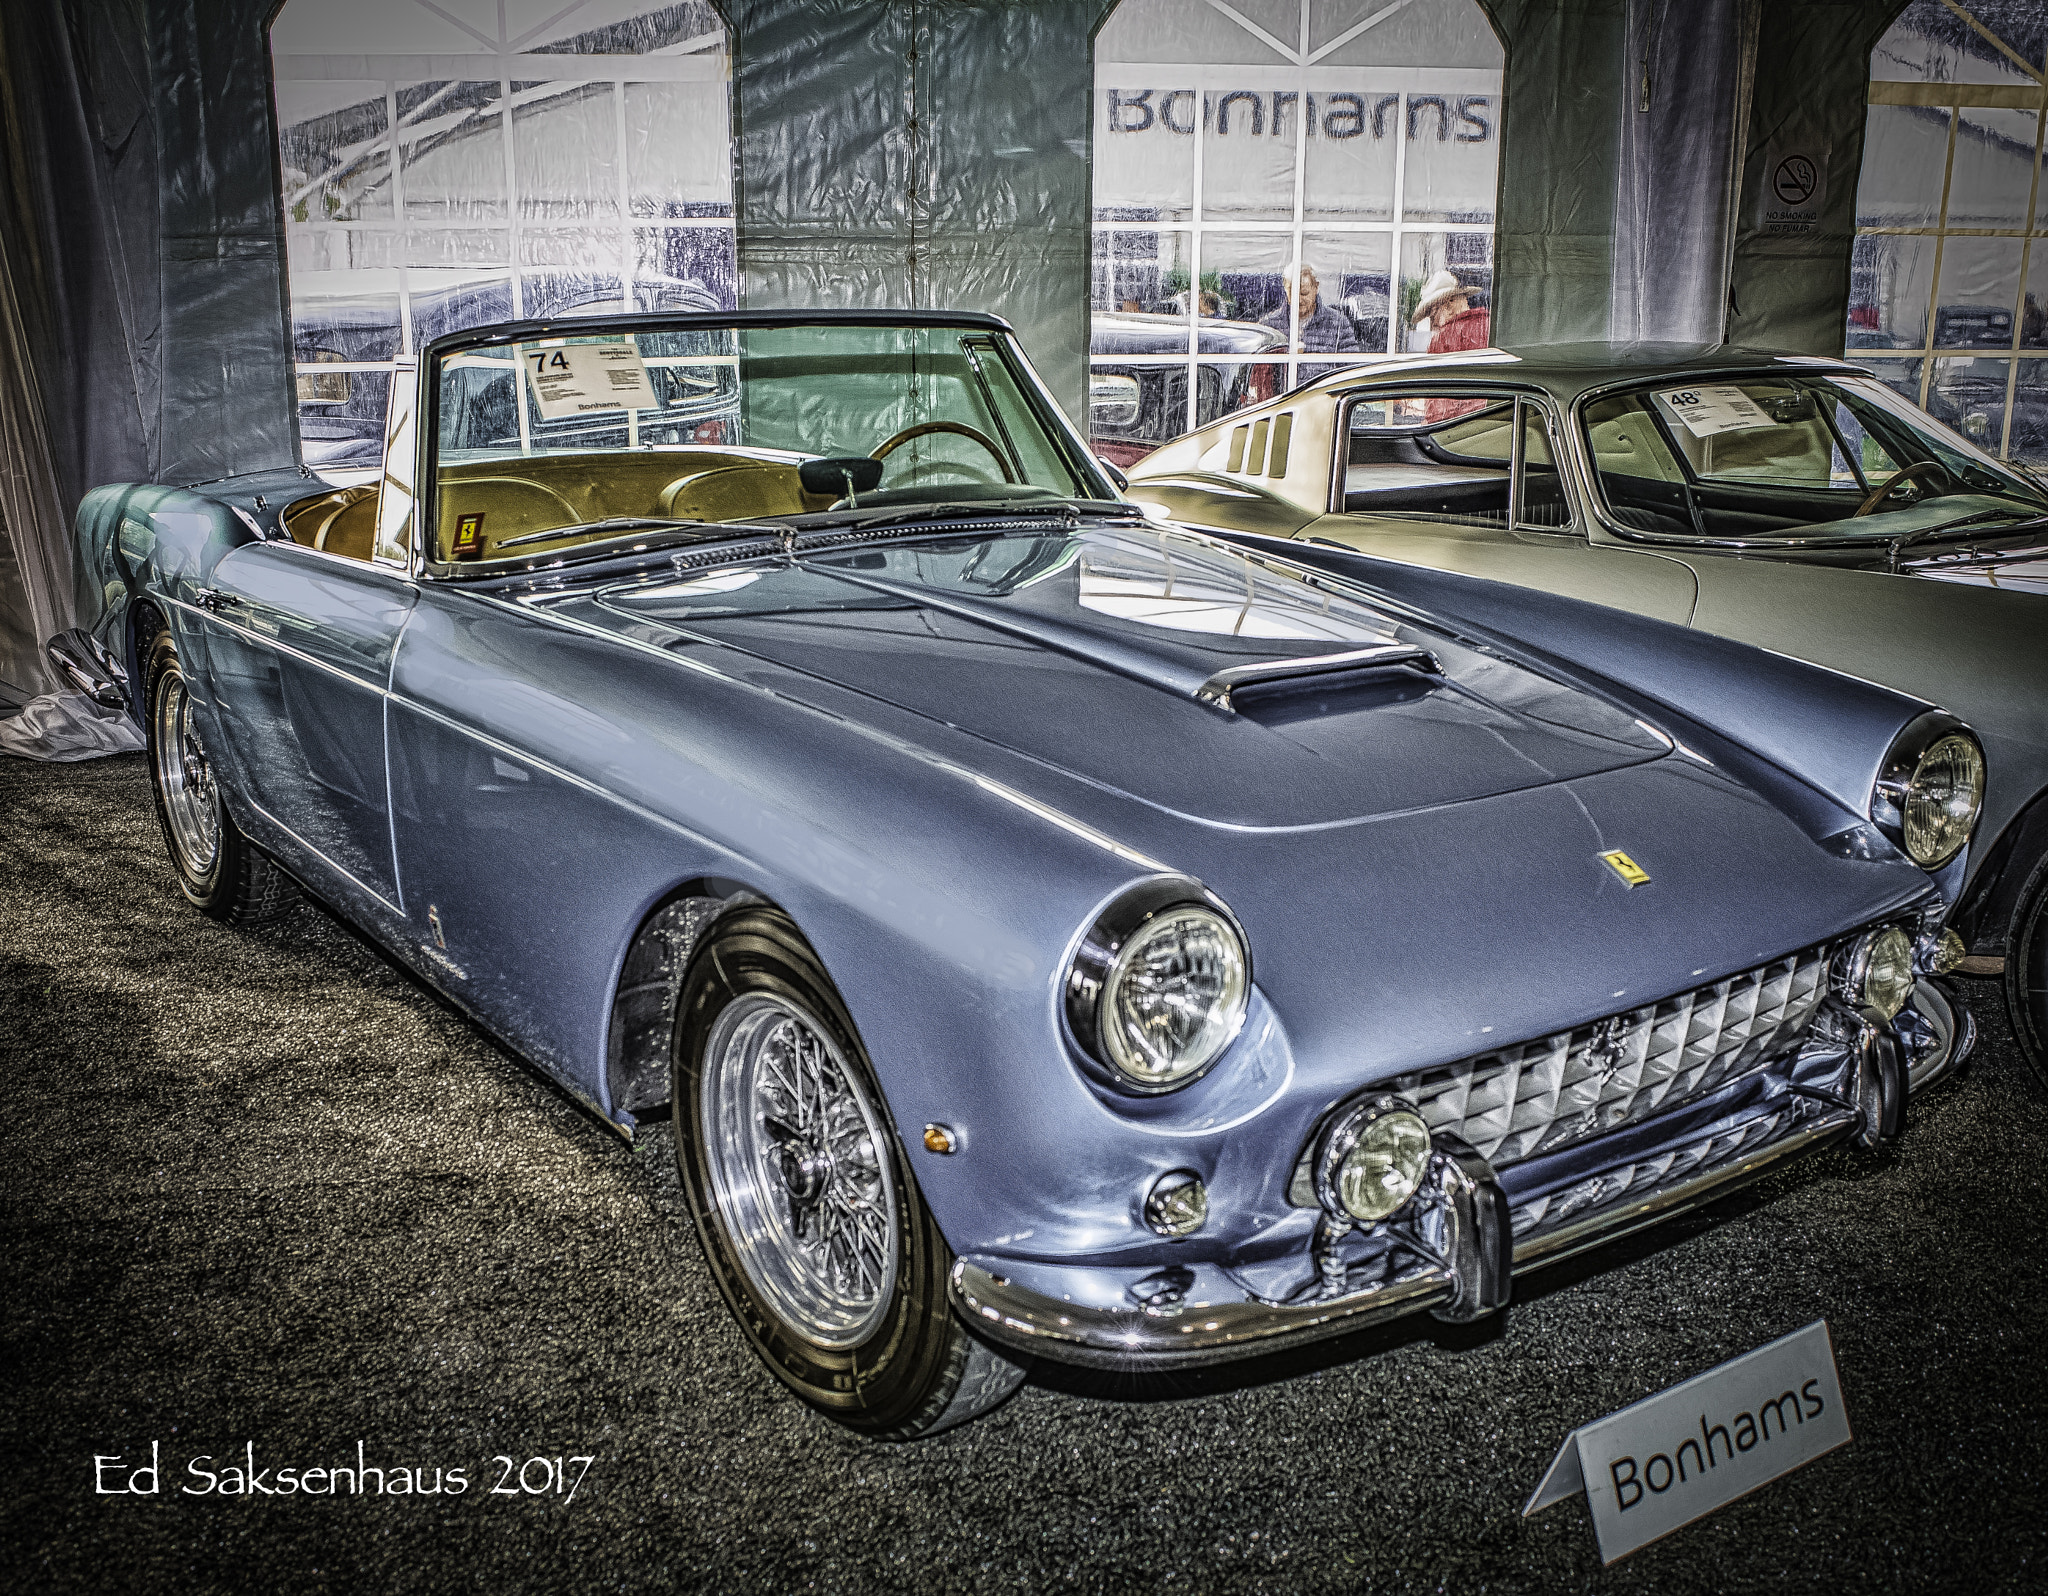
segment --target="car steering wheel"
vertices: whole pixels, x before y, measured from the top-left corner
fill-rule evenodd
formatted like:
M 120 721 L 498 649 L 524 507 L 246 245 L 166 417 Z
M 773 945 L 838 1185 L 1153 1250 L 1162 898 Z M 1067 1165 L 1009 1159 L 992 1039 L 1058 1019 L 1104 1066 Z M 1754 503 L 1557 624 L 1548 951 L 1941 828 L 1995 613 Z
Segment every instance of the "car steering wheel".
M 1922 460 L 1907 465 L 1894 473 L 1872 491 L 1852 514 L 1851 519 L 1871 515 L 1893 490 L 1912 482 L 1921 481 L 1931 475 L 1938 475 L 1946 479 L 1950 477 L 1947 468 L 1938 461 Z
M 949 420 L 936 420 L 907 427 L 892 435 L 871 453 L 870 458 L 881 461 L 904 443 L 918 437 L 936 433 L 951 433 L 966 437 L 986 450 L 996 462 L 1005 482 L 1012 484 L 1019 482 L 999 445 L 985 434 L 966 424 Z

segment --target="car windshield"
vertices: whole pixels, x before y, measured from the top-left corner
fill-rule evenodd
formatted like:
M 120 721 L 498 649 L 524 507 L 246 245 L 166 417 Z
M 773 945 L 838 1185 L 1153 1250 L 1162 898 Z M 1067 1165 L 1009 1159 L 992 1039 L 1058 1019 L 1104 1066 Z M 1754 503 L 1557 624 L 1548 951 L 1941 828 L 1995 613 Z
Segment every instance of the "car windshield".
M 448 564 L 534 558 L 651 528 L 709 528 L 831 512 L 915 514 L 918 506 L 1044 504 L 1113 496 L 1005 333 L 976 327 L 821 324 L 720 325 L 697 322 L 651 327 L 644 325 L 467 345 L 439 356 L 428 389 L 434 397 L 430 560 Z
M 1742 541 L 1775 536 L 1916 539 L 1954 530 L 1975 532 L 2048 514 L 2048 497 L 2039 484 L 1928 417 L 1875 380 L 1858 375 L 1712 375 L 1688 382 L 1665 381 L 1599 397 L 1583 406 L 1580 418 L 1607 512 L 1622 526 L 1642 533 Z

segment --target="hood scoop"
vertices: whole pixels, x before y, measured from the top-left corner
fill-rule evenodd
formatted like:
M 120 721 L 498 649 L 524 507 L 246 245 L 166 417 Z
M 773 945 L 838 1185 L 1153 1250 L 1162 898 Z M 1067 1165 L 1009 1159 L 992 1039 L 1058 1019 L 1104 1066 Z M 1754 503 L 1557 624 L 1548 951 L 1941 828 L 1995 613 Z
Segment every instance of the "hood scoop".
M 1406 668 L 1441 677 L 1442 669 L 1432 651 L 1414 643 L 1388 641 L 1361 648 L 1270 657 L 1210 670 L 1200 663 L 1183 664 L 1140 639 L 1134 641 L 1097 627 L 1072 625 L 1038 609 L 895 581 L 845 568 L 832 572 L 840 580 L 882 595 L 948 613 L 1060 652 L 1203 703 L 1226 714 L 1238 711 L 1232 695 L 1277 682 L 1297 683 L 1307 678 Z M 1087 602 L 1087 571 L 1084 563 L 1081 579 L 1082 604 Z
M 1261 687 L 1279 683 L 1298 685 L 1313 677 L 1324 678 L 1406 667 L 1440 678 L 1444 673 L 1434 654 L 1417 644 L 1389 643 L 1368 648 L 1330 654 L 1281 658 L 1220 669 L 1205 682 L 1196 695 L 1201 701 L 1235 714 L 1234 693 L 1257 691 Z

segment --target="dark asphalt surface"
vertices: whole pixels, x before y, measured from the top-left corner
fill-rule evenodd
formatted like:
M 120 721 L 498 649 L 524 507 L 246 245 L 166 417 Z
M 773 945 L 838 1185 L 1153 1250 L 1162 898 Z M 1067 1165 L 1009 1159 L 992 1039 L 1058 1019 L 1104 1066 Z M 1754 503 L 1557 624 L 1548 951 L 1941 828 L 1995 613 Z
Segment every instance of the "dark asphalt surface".
M 665 1138 L 634 1150 L 311 907 L 250 934 L 221 928 L 185 908 L 164 861 L 140 755 L 52 769 L 0 758 L 0 1056 L 5 1080 L 0 1565 L 12 1590 L 704 1590 L 1477 1591 L 2016 1590 L 2048 1587 L 2047 1097 L 2024 1076 L 1988 985 L 1970 991 L 1987 1036 L 1967 1071 L 1913 1104 L 1907 1138 L 1888 1156 L 1825 1152 L 1701 1214 L 1524 1282 L 1506 1321 L 1458 1334 L 1428 1320 L 1199 1378 L 1140 1381 L 1046 1369 L 992 1417 L 924 1444 L 885 1447 L 812 1418 L 757 1365 L 715 1294 L 682 1206 Z M 1855 1443 L 1604 1571 L 1580 1500 L 1524 1521 L 1519 1509 L 1568 1430 L 1821 1316 L 1831 1324 Z M 464 1494 L 222 1497 L 185 1490 L 253 1446 L 258 1470 L 354 1464 L 359 1443 L 372 1466 L 464 1472 Z M 494 1495 L 502 1464 L 591 1455 L 576 1495 Z M 95 1456 L 143 1463 L 160 1447 L 159 1495 L 96 1494 Z

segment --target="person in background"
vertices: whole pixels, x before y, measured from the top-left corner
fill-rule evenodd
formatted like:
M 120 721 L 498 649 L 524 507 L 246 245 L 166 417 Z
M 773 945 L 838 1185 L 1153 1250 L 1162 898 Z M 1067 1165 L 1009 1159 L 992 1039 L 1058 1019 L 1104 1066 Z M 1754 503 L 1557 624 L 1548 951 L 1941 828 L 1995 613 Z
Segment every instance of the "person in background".
M 1290 330 L 1290 309 L 1299 314 L 1299 332 L 1295 347 L 1299 352 L 1320 354 L 1337 353 L 1355 354 L 1361 352 L 1351 320 L 1339 309 L 1320 302 L 1318 277 L 1311 266 L 1297 262 L 1286 267 L 1281 278 L 1293 305 L 1284 302 L 1261 319 L 1261 324 L 1287 334 Z
M 1439 270 L 1424 285 L 1416 310 L 1417 324 L 1427 320 L 1431 328 L 1427 352 L 1431 354 L 1483 349 L 1490 345 L 1490 313 L 1488 308 L 1471 306 L 1468 288 L 1449 270 Z
M 1438 271 L 1425 283 L 1417 307 L 1416 326 L 1419 331 L 1426 323 L 1430 330 L 1426 352 L 1434 354 L 1483 349 L 1490 345 L 1490 312 L 1484 307 L 1472 307 L 1468 289 L 1447 269 Z M 1431 422 L 1450 420 L 1483 407 L 1483 402 L 1445 398 L 1432 398 L 1425 402 L 1425 418 Z

